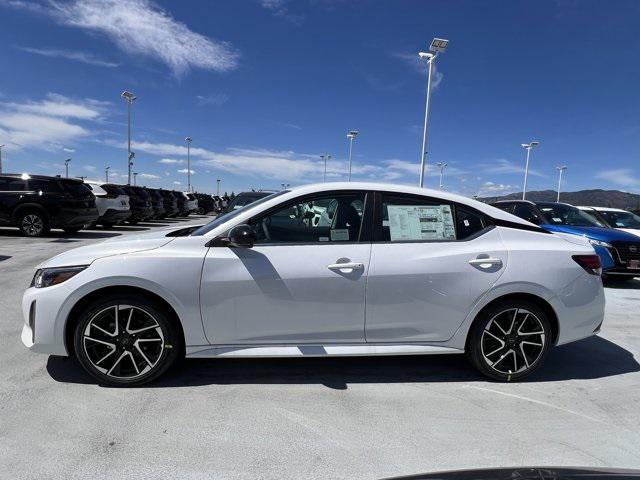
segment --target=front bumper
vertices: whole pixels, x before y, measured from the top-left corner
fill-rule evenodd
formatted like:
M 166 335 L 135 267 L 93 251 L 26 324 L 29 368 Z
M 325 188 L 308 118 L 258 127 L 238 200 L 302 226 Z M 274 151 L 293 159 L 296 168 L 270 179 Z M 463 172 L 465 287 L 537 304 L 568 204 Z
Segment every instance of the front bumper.
M 22 308 L 25 325 L 23 327 L 21 337 L 23 344 L 33 352 L 64 356 L 68 356 L 64 336 L 64 327 L 56 325 L 55 313 L 61 310 L 66 295 L 59 290 L 65 285 L 61 284 L 44 289 L 28 288 L 23 295 Z

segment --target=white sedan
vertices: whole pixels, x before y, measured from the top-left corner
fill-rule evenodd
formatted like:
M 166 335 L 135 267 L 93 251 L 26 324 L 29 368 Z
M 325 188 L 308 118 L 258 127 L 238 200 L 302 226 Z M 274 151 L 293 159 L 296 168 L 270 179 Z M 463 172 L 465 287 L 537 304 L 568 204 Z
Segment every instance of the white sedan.
M 51 355 L 76 355 L 84 368 L 105 385 L 137 385 L 159 377 L 178 357 L 283 357 L 467 353 L 472 363 L 486 376 L 504 381 L 521 379 L 539 367 L 551 347 L 588 337 L 599 331 L 605 311 L 599 259 L 587 241 L 579 237 L 563 238 L 498 209 L 458 195 L 412 187 L 367 183 L 324 183 L 276 193 L 200 227 L 176 228 L 113 239 L 64 252 L 39 266 L 23 299 L 24 325 L 21 341 L 31 350 Z M 329 221 L 317 221 L 317 206 L 328 215 Z

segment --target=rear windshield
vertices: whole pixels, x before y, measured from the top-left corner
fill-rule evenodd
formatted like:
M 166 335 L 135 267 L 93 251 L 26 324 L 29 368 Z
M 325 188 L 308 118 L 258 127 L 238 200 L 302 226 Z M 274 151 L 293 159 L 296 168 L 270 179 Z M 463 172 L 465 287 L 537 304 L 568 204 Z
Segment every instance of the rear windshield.
M 229 203 L 228 210 L 234 210 L 250 204 L 264 197 L 269 196 L 269 194 L 258 194 L 254 195 L 241 195 L 237 196 Z
M 91 195 L 91 191 L 84 183 L 72 181 L 64 180 L 60 180 L 60 183 L 65 191 L 74 195 L 79 196 L 84 196 Z
M 548 220 L 549 224 L 574 226 L 595 227 L 607 227 L 604 225 L 591 216 L 577 208 L 569 205 L 557 204 L 538 204 L 539 208 Z
M 133 193 L 140 197 L 145 199 L 149 198 L 149 193 L 144 189 L 140 187 L 129 187 Z
M 101 186 L 106 192 L 112 195 L 126 195 L 126 192 L 120 187 L 115 185 L 109 184 L 105 184 Z

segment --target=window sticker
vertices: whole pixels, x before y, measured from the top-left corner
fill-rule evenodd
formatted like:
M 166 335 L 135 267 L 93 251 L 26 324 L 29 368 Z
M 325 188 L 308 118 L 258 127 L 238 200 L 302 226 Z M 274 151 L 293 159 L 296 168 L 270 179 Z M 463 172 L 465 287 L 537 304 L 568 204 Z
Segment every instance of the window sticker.
M 616 222 L 616 226 L 620 227 L 624 227 L 625 226 L 623 222 Z
M 448 240 L 455 239 L 455 232 L 452 213 L 450 205 L 435 205 L 431 206 L 417 205 L 388 205 L 387 208 L 389 223 L 390 237 L 391 241 L 416 240 Z
M 348 241 L 349 239 L 349 230 L 347 229 L 331 229 L 330 231 L 331 241 Z

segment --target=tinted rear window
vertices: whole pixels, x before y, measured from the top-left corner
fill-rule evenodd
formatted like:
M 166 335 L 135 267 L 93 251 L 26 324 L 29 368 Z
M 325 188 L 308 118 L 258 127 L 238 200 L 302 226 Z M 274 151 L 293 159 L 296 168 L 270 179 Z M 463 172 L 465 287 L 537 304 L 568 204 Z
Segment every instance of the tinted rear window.
M 60 183 L 65 191 L 72 194 L 76 196 L 84 196 L 91 195 L 91 191 L 84 183 L 64 180 L 60 180 Z
M 106 192 L 112 195 L 126 195 L 126 193 L 121 187 L 114 185 L 109 184 L 105 184 L 101 186 Z

